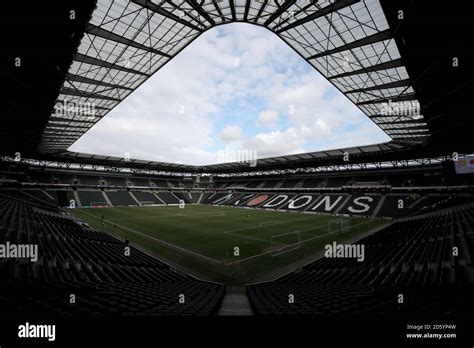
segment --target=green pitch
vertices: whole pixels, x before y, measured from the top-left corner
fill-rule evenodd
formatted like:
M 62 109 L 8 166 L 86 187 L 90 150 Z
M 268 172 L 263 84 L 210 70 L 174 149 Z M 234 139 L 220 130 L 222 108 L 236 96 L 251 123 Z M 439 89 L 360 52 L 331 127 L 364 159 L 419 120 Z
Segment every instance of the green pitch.
M 386 222 L 382 220 L 357 217 L 345 218 L 344 230 L 337 229 L 338 224 L 333 221 L 341 218 L 333 216 L 270 211 L 196 205 L 187 205 L 183 210 L 176 206 L 80 209 L 70 209 L 71 213 L 92 226 L 122 239 L 126 237 L 136 246 L 177 268 L 204 279 L 231 284 L 243 284 L 277 276 L 293 270 L 312 260 L 324 249 L 324 245 L 335 241 L 339 243 L 348 242 Z

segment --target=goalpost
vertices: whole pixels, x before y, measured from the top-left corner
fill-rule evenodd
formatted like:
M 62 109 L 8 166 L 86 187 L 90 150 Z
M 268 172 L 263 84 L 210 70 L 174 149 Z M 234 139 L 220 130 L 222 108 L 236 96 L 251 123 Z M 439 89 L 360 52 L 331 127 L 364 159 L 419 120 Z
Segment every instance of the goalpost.
M 329 233 L 339 235 L 343 233 L 352 231 L 353 229 L 352 221 L 349 219 L 336 219 L 334 220 L 330 220 L 328 223 L 328 231 Z
M 272 235 L 270 239 L 271 245 L 272 256 L 276 256 L 296 250 L 301 248 L 301 231 L 292 231 L 292 232 L 282 233 L 283 234 Z

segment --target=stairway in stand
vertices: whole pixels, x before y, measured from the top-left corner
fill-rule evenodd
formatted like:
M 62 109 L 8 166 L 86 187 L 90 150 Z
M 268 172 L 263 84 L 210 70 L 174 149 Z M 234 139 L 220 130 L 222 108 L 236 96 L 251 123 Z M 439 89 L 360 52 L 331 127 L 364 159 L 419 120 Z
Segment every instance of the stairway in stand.
M 227 286 L 226 289 L 226 295 L 225 295 L 220 308 L 217 314 L 219 316 L 248 316 L 253 315 L 253 311 L 250 304 L 246 291 L 245 287 L 241 286 Z

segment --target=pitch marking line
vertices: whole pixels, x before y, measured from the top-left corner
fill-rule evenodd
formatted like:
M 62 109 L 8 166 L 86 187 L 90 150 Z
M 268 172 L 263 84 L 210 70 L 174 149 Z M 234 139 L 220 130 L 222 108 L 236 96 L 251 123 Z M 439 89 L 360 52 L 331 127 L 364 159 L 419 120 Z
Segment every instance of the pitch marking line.
M 243 227 L 241 228 L 224 231 L 223 232 L 224 234 L 228 234 L 231 232 L 245 231 L 246 230 L 255 229 L 260 227 L 262 226 L 253 225 L 255 226 L 247 227 Z M 314 218 L 315 217 L 311 217 L 302 219 L 287 221 L 276 222 L 272 224 L 272 226 L 275 225 L 285 224 L 289 223 L 300 222 L 310 220 Z
M 267 243 L 272 243 L 268 240 L 266 240 L 254 237 L 246 236 L 235 233 L 229 232 L 223 232 L 226 234 L 236 236 L 242 238 L 253 240 L 259 241 Z M 282 243 L 278 243 L 276 244 L 280 244 Z
M 280 222 L 273 220 L 269 220 L 271 221 L 268 221 L 260 223 L 260 227 L 263 227 L 265 225 L 272 225 L 276 223 L 277 224 Z
M 275 250 L 271 250 L 258 254 L 239 260 L 228 263 L 226 263 L 226 265 L 230 265 L 238 263 L 264 255 L 275 252 L 277 252 L 285 248 L 289 247 L 306 242 L 313 239 L 322 237 L 332 233 L 325 233 L 327 234 L 320 235 L 300 241 L 299 243 L 289 244 L 284 245 L 282 248 Z M 315 230 L 323 228 L 327 226 L 327 224 L 326 224 L 318 226 L 302 230 L 298 230 L 299 233 L 311 230 Z M 293 231 L 291 232 L 295 232 L 297 231 Z
M 259 241 L 267 243 L 271 243 L 271 241 L 269 240 L 260 239 L 255 237 L 247 236 L 239 234 L 233 232 L 255 229 L 261 227 L 262 227 L 262 223 L 258 226 L 247 227 L 231 230 L 225 231 L 222 233 L 236 236 L 242 238 Z M 276 225 L 288 223 L 305 221 L 310 219 L 312 218 L 305 218 L 305 219 L 290 221 L 286 221 L 278 222 L 270 221 L 270 222 L 275 222 L 271 224 L 271 226 Z M 283 245 L 285 244 L 280 243 L 276 243 L 278 244 Z
M 221 264 L 223 263 L 222 261 L 215 259 L 181 247 L 176 245 L 162 240 L 148 235 L 143 233 L 124 226 L 115 223 L 111 221 L 103 219 L 105 223 L 106 222 L 110 224 L 115 225 L 121 228 L 129 231 L 133 233 L 150 239 L 155 241 L 177 249 L 181 251 L 186 252 L 205 259 Z M 88 213 L 84 212 L 85 214 L 90 216 L 99 220 L 101 220 L 100 218 Z
M 247 239 L 255 240 L 260 241 L 271 244 L 271 240 L 267 240 L 261 239 L 254 237 L 242 235 L 237 233 L 232 233 L 235 231 L 239 231 L 252 229 L 259 228 L 256 226 L 252 226 L 254 227 L 243 228 L 234 230 L 226 231 L 222 232 L 225 234 L 228 234 L 239 237 Z M 325 225 L 321 225 L 316 227 L 312 227 L 308 229 L 303 230 L 299 230 L 296 232 L 302 232 L 310 230 L 322 228 L 323 227 L 328 225 L 326 223 Z M 307 220 L 309 219 L 305 219 L 301 220 L 291 221 L 287 221 L 271 224 L 273 225 L 282 224 L 290 222 L 298 222 Z M 287 246 L 287 244 L 276 242 L 274 242 L 274 243 Z M 273 237 L 276 235 L 272 235 L 271 237 Z M 295 232 L 296 231 L 292 231 L 291 233 Z
M 271 253 L 276 251 L 277 252 L 287 247 L 308 242 L 308 241 L 316 239 L 332 234 L 334 234 L 333 232 L 329 232 L 324 234 L 312 237 L 304 240 L 298 243 L 290 244 L 276 250 L 272 250 L 258 254 L 239 260 L 228 263 L 225 263 L 225 265 L 230 265 L 238 263 L 261 256 Z M 327 224 L 320 226 L 303 230 L 298 231 L 303 232 L 315 229 L 319 229 L 327 226 Z M 364 224 L 369 222 L 372 220 L 367 220 L 351 226 L 352 227 Z M 288 252 L 292 250 L 290 250 L 285 251 Z M 280 253 L 281 254 L 285 252 Z M 297 249 L 292 249 L 295 250 Z
M 174 213 L 176 214 L 157 216 L 147 216 L 143 217 L 125 218 L 120 218 L 111 220 L 107 220 L 111 222 L 120 221 L 138 220 L 153 219 L 157 219 L 173 217 L 189 217 L 210 216 L 226 216 L 226 213 L 206 213 L 192 214 Z
M 285 250 L 283 251 L 272 255 L 273 257 L 281 255 L 295 250 L 299 249 L 299 247 L 294 247 L 294 248 L 287 250 Z

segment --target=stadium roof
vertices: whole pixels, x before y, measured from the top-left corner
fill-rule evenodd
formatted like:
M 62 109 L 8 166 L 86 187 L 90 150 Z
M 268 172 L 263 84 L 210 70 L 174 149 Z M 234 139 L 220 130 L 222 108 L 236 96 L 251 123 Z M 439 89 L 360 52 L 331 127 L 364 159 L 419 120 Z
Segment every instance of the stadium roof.
M 73 153 L 65 150 L 105 115 L 203 32 L 217 25 L 233 22 L 247 22 L 266 27 L 287 43 L 344 94 L 392 138 L 392 142 L 378 145 L 277 157 L 258 160 L 258 167 L 285 166 L 296 162 L 321 163 L 339 158 L 344 151 L 361 158 L 378 157 L 401 152 L 413 155 L 420 151 L 429 155 L 453 150 L 464 151 L 467 147 L 459 143 L 467 135 L 463 105 L 467 104 L 468 88 L 472 89 L 472 68 L 463 67 L 447 73 L 454 53 L 462 60 L 468 52 L 461 37 L 467 33 L 455 27 L 466 25 L 470 20 L 461 21 L 456 17 L 450 28 L 439 29 L 439 13 L 426 13 L 426 8 L 411 1 L 345 0 L 321 1 L 281 0 L 130 0 L 98 0 L 94 9 L 94 1 L 74 2 L 62 11 L 54 7 L 58 16 L 69 16 L 71 9 L 78 12 L 74 20 L 49 24 L 48 39 L 72 32 L 72 39 L 63 43 L 57 42 L 47 59 L 58 58 L 57 72 L 49 71 L 47 76 L 63 79 L 57 93 L 39 88 L 36 94 L 48 92 L 50 97 L 41 110 L 43 117 L 36 126 L 31 146 L 25 148 L 26 136 L 17 148 L 41 158 L 83 162 L 142 167 L 146 166 L 158 169 L 200 171 L 219 171 L 236 170 L 247 165 L 240 163 L 228 163 L 197 167 L 177 164 L 121 159 L 115 157 Z M 17 111 L 29 101 L 16 101 L 13 111 Z M 30 124 L 12 123 L 28 131 Z M 445 129 L 459 131 L 457 139 Z M 439 48 L 447 49 L 445 57 L 440 57 Z M 450 35 L 457 35 L 458 40 L 452 44 Z M 72 62 L 68 68 L 64 66 L 70 56 Z M 59 33 L 52 33 L 55 24 Z M 83 35 L 78 44 L 79 32 Z

